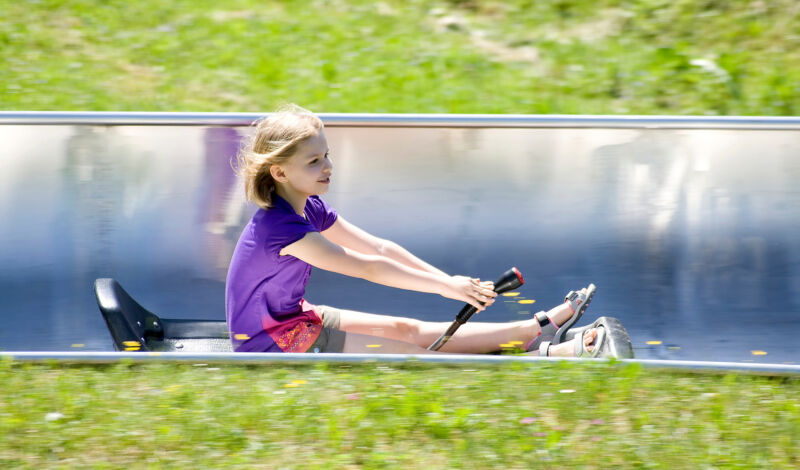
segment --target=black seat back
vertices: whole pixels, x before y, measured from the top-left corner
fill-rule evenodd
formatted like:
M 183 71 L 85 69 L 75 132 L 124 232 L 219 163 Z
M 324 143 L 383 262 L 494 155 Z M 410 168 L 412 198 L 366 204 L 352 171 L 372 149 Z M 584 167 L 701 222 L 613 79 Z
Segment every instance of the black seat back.
M 201 320 L 163 319 L 143 307 L 124 290 L 116 280 L 109 278 L 96 279 L 94 289 L 99 307 L 111 334 L 116 350 L 125 351 L 176 351 L 199 352 L 232 352 L 226 321 Z

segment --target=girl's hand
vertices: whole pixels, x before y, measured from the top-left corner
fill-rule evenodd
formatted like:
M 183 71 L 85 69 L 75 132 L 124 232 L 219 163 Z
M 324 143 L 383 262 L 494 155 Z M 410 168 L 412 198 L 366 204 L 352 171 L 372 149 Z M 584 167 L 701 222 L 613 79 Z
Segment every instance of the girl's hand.
M 477 308 L 477 312 L 481 312 L 494 303 L 497 293 L 493 291 L 494 285 L 492 281 L 486 281 L 482 282 L 478 279 L 464 276 L 450 276 L 445 283 L 445 288 L 440 294 L 444 297 L 463 301 Z

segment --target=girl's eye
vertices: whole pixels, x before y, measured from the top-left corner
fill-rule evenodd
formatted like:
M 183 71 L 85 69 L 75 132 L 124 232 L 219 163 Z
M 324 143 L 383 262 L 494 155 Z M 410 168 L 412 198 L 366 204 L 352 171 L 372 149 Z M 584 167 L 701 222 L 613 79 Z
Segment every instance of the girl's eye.
M 312 160 L 308 163 L 311 165 L 313 165 L 317 163 L 318 159 L 317 160 L 316 158 Z

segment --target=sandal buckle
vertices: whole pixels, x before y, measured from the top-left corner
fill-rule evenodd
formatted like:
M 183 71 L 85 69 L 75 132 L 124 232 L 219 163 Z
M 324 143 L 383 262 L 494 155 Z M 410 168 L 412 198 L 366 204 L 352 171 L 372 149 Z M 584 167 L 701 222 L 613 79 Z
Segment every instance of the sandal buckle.
M 572 291 L 570 291 L 567 295 L 565 300 L 570 301 L 572 301 L 579 297 L 579 296 L 578 292 Z

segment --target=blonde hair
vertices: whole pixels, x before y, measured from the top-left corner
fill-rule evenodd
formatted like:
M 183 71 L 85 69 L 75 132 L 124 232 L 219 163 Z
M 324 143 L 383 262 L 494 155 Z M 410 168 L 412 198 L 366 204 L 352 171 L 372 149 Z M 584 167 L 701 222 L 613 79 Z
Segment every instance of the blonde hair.
M 237 173 L 244 179 L 246 198 L 265 210 L 273 206 L 273 196 L 276 184 L 270 171 L 271 166 L 284 164 L 295 154 L 299 146 L 323 129 L 323 122 L 310 111 L 292 103 L 281 107 L 272 114 L 253 123 L 255 130 L 251 137 L 244 143 L 237 156 Z

